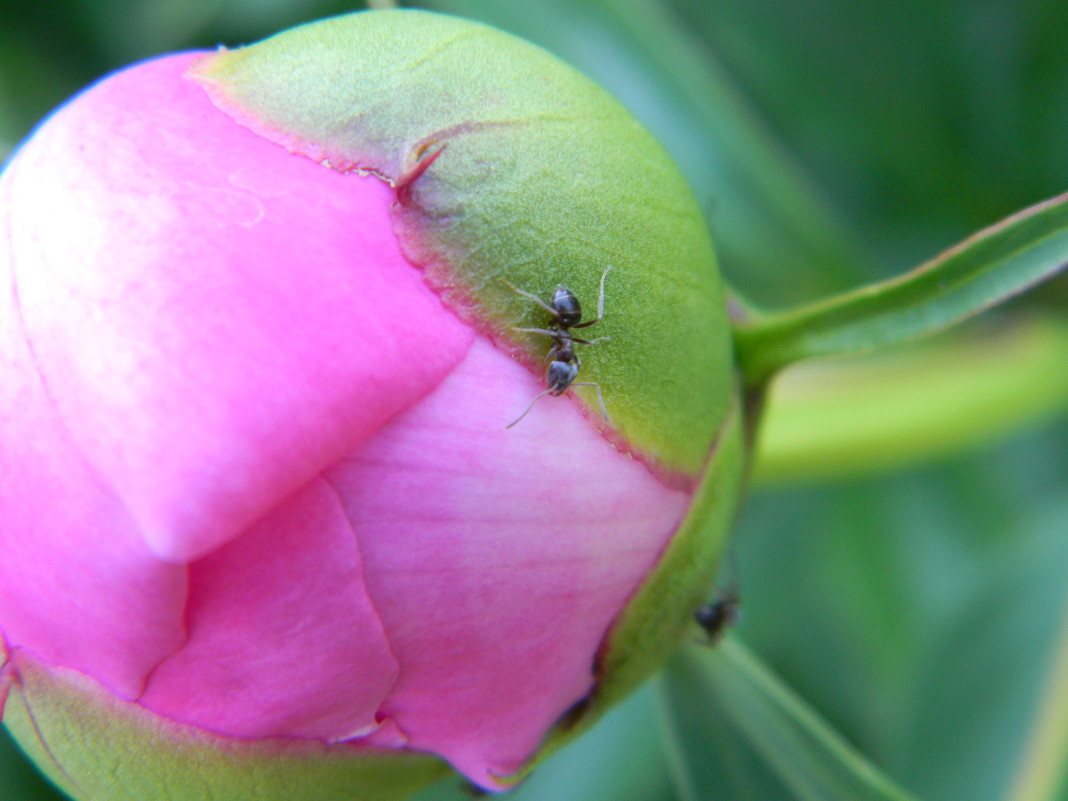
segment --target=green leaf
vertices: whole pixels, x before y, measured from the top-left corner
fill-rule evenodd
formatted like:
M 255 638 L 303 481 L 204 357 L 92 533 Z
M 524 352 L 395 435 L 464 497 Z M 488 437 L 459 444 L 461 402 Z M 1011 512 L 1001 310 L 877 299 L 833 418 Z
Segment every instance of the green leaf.
M 777 371 L 794 362 L 813 357 L 858 353 L 936 332 L 1014 296 L 1063 269 L 1068 262 L 1068 195 L 1061 195 L 1028 208 L 976 234 L 926 264 L 898 278 L 865 287 L 810 306 L 778 313 L 755 314 L 736 328 L 738 357 L 749 384 L 759 386 Z
M 868 355 L 810 363 L 791 369 L 774 383 L 767 402 L 754 469 L 754 481 L 766 483 L 833 478 L 887 470 L 935 458 L 992 441 L 1015 430 L 1039 423 L 1068 406 L 1068 326 L 1053 317 L 1030 317 L 1010 326 L 998 326 Z
M 715 756 L 713 742 L 742 739 L 766 761 L 796 798 L 812 801 L 906 801 L 911 797 L 893 784 L 811 710 L 732 635 L 714 648 L 695 644 L 684 646 L 669 665 L 661 685 L 668 720 L 672 728 L 673 758 L 681 797 L 686 801 L 722 798 L 722 788 L 710 785 L 708 765 Z

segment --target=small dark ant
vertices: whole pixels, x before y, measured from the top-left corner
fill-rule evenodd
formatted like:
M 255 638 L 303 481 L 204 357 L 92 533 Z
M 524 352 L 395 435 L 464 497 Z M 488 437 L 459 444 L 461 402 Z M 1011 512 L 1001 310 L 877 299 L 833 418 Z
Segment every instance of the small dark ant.
M 547 373 L 547 389 L 536 395 L 521 415 L 504 428 L 509 429 L 521 421 L 531 410 L 537 401 L 546 395 L 558 396 L 573 386 L 593 386 L 596 391 L 603 419 L 607 422 L 608 417 L 599 384 L 595 382 L 575 382 L 582 361 L 573 350 L 573 344 L 592 345 L 609 339 L 609 337 L 587 340 L 573 336 L 570 329 L 589 327 L 603 320 L 605 278 L 613 267 L 609 265 L 601 275 L 597 318 L 581 323 L 582 313 L 581 306 L 575 295 L 565 286 L 559 284 L 548 303 L 533 294 L 523 291 L 506 281 L 500 279 L 515 292 L 533 301 L 550 313 L 554 319 L 548 329 L 535 329 L 515 328 L 516 332 L 541 334 L 551 338 L 554 344 L 545 358 L 550 361 Z
M 694 618 L 705 632 L 708 646 L 715 645 L 730 627 L 737 622 L 739 615 L 739 599 L 736 593 L 731 591 L 721 591 L 717 599 L 701 606 L 694 613 Z
M 737 571 L 733 551 L 728 551 L 727 557 L 733 576 L 724 587 L 717 589 L 714 600 L 701 606 L 694 611 L 694 617 L 705 633 L 705 644 L 712 646 L 718 643 L 727 630 L 737 622 L 740 614 L 740 598 L 736 581 Z

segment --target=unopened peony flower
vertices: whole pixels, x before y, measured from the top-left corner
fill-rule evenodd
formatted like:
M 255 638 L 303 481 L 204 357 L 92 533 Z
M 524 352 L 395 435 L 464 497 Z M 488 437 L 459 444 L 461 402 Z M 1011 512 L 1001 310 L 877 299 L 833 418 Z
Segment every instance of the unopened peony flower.
M 419 12 L 368 12 L 299 28 L 247 49 L 166 56 L 112 75 L 59 110 L 23 145 L 0 179 L 0 551 L 0 623 L 5 724 L 54 781 L 75 798 L 400 798 L 451 765 L 485 789 L 509 787 L 549 739 L 575 731 L 656 667 L 680 636 L 707 590 L 737 490 L 741 459 L 723 300 L 706 229 L 682 174 L 646 132 L 602 91 L 542 50 L 481 25 Z M 555 341 L 537 332 L 558 322 L 523 292 L 547 301 L 558 284 L 568 286 L 593 320 L 604 275 L 604 320 L 570 333 L 601 343 L 573 346 L 582 363 L 570 390 L 541 398 L 517 425 L 505 429 L 546 386 L 543 360 Z

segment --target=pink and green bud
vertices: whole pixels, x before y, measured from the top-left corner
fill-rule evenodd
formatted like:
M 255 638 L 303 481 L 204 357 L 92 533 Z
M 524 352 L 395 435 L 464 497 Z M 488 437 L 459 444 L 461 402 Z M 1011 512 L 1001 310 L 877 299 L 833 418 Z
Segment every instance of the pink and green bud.
M 726 313 L 707 230 L 685 178 L 651 136 L 602 90 L 544 51 L 480 24 L 418 12 L 367 12 L 301 27 L 245 49 L 166 56 L 113 75 L 61 108 L 24 144 L 0 179 L 0 268 L 6 290 L 0 305 L 0 697 L 8 727 L 54 781 L 76 798 L 221 798 L 296 799 L 401 798 L 451 765 L 483 788 L 513 785 L 544 747 L 572 734 L 656 668 L 678 641 L 708 589 L 738 492 L 743 459 Z M 607 267 L 603 321 L 575 335 L 608 340 L 582 347 L 576 387 L 541 399 L 518 425 L 505 429 L 545 387 L 544 359 L 553 341 L 516 328 L 547 328 L 552 316 L 512 287 L 544 298 L 566 284 L 594 318 L 601 279 Z

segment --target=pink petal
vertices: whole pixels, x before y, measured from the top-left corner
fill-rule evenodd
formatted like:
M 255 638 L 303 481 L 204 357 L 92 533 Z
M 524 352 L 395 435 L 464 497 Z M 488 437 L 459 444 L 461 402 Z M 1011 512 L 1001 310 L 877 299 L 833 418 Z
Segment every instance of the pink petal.
M 355 537 L 331 487 L 317 480 L 242 536 L 190 566 L 189 643 L 155 670 L 140 703 L 179 722 L 194 724 L 219 734 L 255 738 L 282 734 L 335 741 L 374 729 L 376 710 L 396 680 L 397 667 L 377 616 L 363 588 L 362 566 Z
M 102 491 L 117 497 L 153 551 L 167 560 L 193 560 L 235 536 L 390 419 L 433 389 L 464 354 L 473 336 L 439 301 L 401 254 L 387 217 L 393 190 L 375 178 L 335 172 L 269 143 L 230 121 L 183 72 L 192 53 L 145 63 L 107 79 L 57 113 L 20 152 L 6 174 L 8 257 L 14 266 L 24 325 L 60 421 Z
M 146 671 L 185 640 L 181 617 L 186 591 L 185 568 L 160 562 L 148 551 L 129 512 L 81 456 L 56 413 L 51 395 L 37 373 L 37 363 L 20 328 L 19 305 L 11 278 L 9 252 L 0 251 L 0 411 L 0 620 L 4 637 L 10 647 L 24 646 L 46 661 L 63 664 L 92 675 L 127 699 L 139 694 Z M 11 184 L 0 182 L 0 205 Z
M 542 387 L 538 378 L 479 339 L 464 360 L 436 392 L 395 420 L 327 474 L 342 499 L 360 542 L 368 591 L 379 611 L 402 673 L 381 714 L 394 720 L 414 747 L 440 753 L 476 782 L 492 787 L 493 776 L 513 773 L 531 754 L 549 726 L 592 688 L 594 655 L 609 626 L 662 551 L 686 509 L 688 495 L 664 488 L 643 465 L 617 452 L 596 433 L 569 398 L 545 398 L 516 428 L 503 429 Z

